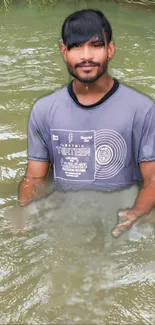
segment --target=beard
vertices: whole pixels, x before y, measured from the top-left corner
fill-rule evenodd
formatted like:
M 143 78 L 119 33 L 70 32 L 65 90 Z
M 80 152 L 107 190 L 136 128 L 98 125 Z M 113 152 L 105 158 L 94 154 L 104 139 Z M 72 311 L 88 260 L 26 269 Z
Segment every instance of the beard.
M 73 68 L 70 64 L 66 63 L 69 74 L 74 78 L 81 82 L 89 84 L 94 82 L 96 81 L 107 72 L 108 64 L 108 60 L 103 64 L 98 64 L 98 65 L 100 68 L 97 72 L 95 76 L 90 77 L 88 72 L 84 73 L 89 75 L 84 77 L 80 76 L 80 74 L 76 72 L 76 68 Z

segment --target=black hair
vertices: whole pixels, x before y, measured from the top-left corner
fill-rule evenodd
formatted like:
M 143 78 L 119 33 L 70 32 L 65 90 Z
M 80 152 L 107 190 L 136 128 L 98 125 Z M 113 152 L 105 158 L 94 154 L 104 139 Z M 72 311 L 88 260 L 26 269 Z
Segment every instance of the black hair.
M 61 35 L 63 42 L 67 47 L 69 49 L 71 49 L 74 45 L 87 42 L 87 41 L 91 39 L 95 36 L 97 36 L 99 41 L 103 43 L 105 46 L 105 37 L 108 44 L 109 44 L 112 38 L 112 30 L 111 26 L 109 22 L 105 16 L 100 10 L 89 9 L 85 9 L 83 10 L 77 11 L 68 16 L 65 20 L 62 26 Z

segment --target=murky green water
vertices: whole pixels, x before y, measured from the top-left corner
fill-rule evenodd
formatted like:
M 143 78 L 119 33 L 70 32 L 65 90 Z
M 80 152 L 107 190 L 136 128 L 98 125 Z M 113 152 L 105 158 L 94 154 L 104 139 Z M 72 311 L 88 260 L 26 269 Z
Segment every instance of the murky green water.
M 99 8 L 105 12 L 113 25 L 115 42 L 117 47 L 115 58 L 110 64 L 110 70 L 111 74 L 135 88 L 141 90 L 155 99 L 155 11 L 137 6 L 113 4 L 109 1 L 66 1 L 41 13 L 35 8 L 30 10 L 19 8 L 7 14 L 0 13 L 0 226 L 0 324 L 92 324 L 115 325 L 137 324 L 142 325 L 155 324 L 155 226 L 144 220 L 139 221 L 132 229 L 117 240 L 112 238 L 111 231 L 116 222 L 116 209 L 132 204 L 137 194 L 136 188 L 115 194 L 108 194 L 88 192 L 72 193 L 62 193 L 54 192 L 48 198 L 23 209 L 19 209 L 17 205 L 17 188 L 26 166 L 26 150 L 27 146 L 26 133 L 28 115 L 33 102 L 36 98 L 61 87 L 68 82 L 69 78 L 59 52 L 58 47 L 60 28 L 64 18 L 72 11 L 80 8 L 95 7 Z M 21 228 L 28 218 L 27 229 L 24 233 L 13 233 L 12 224 Z

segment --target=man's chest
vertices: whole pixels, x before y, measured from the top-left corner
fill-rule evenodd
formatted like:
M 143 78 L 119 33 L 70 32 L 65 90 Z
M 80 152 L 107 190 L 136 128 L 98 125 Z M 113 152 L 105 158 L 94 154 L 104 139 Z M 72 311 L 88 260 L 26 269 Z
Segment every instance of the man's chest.
M 55 177 L 77 181 L 88 181 L 111 179 L 117 175 L 125 166 L 126 162 L 130 159 L 131 155 L 132 122 L 122 113 L 110 110 L 103 110 L 96 112 L 93 110 L 81 111 L 79 112 L 71 110 L 62 115 L 55 114 L 55 115 L 50 126 L 50 145 L 52 149 L 52 153 L 55 170 Z

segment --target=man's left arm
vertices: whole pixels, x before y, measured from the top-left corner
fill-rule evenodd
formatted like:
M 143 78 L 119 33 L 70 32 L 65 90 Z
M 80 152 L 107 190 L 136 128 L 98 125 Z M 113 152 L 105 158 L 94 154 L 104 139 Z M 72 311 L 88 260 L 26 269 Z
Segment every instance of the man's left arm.
M 114 237 L 118 237 L 121 233 L 130 228 L 135 221 L 140 217 L 146 215 L 152 210 L 155 205 L 155 161 L 147 161 L 139 164 L 140 169 L 143 180 L 143 186 L 138 196 L 134 205 L 131 209 L 124 210 L 119 212 L 118 215 L 119 216 L 121 221 L 112 232 L 112 233 Z

